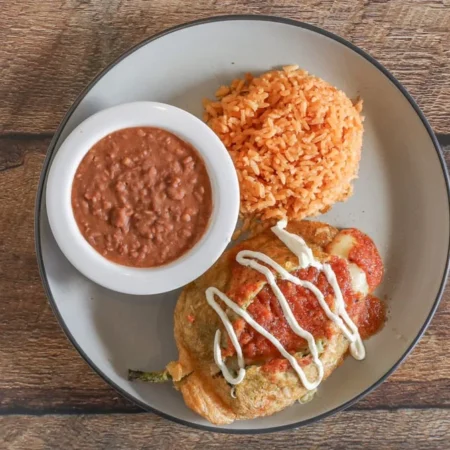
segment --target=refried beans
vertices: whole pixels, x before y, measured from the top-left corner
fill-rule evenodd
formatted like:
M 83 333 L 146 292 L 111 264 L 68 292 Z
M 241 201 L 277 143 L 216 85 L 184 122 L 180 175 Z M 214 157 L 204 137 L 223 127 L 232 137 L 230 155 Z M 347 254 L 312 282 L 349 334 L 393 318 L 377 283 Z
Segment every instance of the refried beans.
M 193 147 L 168 131 L 150 127 L 138 127 L 119 130 L 107 136 L 95 144 L 86 155 L 78 167 L 72 186 L 72 206 L 76 222 L 82 234 L 92 247 L 106 258 L 121 265 L 140 267 L 152 267 L 164 265 L 179 258 L 189 250 L 200 240 L 206 229 L 212 212 L 212 199 L 211 184 L 204 162 Z

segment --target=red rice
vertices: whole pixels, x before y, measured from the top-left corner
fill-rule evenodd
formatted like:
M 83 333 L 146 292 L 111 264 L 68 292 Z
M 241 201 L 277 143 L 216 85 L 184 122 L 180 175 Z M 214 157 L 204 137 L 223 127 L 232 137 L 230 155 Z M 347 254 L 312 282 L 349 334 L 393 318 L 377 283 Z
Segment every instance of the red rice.
M 270 71 L 258 77 L 247 74 L 244 79 L 236 79 L 228 86 L 221 86 L 216 93 L 217 101 L 204 100 L 205 120 L 220 138 L 230 153 L 237 171 L 241 192 L 241 214 L 248 218 L 272 221 L 282 218 L 299 219 L 317 215 L 329 209 L 335 202 L 346 200 L 352 193 L 352 182 L 357 176 L 361 152 L 363 129 L 361 111 L 363 101 L 352 102 L 345 94 L 321 79 L 310 75 L 296 66 L 287 66 L 280 70 Z

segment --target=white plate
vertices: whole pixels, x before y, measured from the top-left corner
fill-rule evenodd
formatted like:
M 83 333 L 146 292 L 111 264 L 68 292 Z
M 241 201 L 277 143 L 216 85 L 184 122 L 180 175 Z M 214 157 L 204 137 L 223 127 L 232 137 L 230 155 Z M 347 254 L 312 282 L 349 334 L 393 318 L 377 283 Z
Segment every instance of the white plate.
M 375 60 L 348 42 L 315 27 L 284 19 L 234 16 L 204 20 L 178 27 L 149 39 L 128 52 L 96 78 L 80 96 L 67 114 L 50 145 L 39 188 L 36 211 L 36 242 L 41 274 L 49 299 L 64 330 L 79 352 L 97 372 L 124 395 L 145 408 L 182 423 L 211 430 L 238 432 L 267 432 L 301 425 L 326 416 L 350 405 L 374 388 L 393 371 L 417 342 L 430 320 L 438 304 L 446 278 L 449 248 L 449 194 L 447 177 L 436 139 L 420 110 L 401 85 Z M 172 332 L 174 307 L 178 291 L 158 296 L 137 298 L 111 292 L 86 279 L 63 257 L 50 232 L 46 216 L 44 195 L 49 164 L 65 137 L 83 120 L 98 111 L 116 104 L 140 100 L 160 101 L 180 107 L 200 117 L 202 113 L 201 99 L 206 96 L 212 97 L 217 87 L 248 71 L 256 73 L 287 64 L 297 64 L 342 89 L 351 97 L 361 95 L 364 100 L 365 130 L 360 176 L 355 185 L 355 194 L 348 202 L 337 205 L 321 219 L 337 226 L 358 227 L 373 238 L 381 252 L 385 264 L 386 276 L 378 294 L 388 300 L 389 319 L 384 329 L 367 343 L 367 358 L 362 363 L 349 359 L 321 386 L 317 397 L 308 405 L 296 405 L 270 417 L 219 427 L 213 426 L 189 410 L 178 393 L 169 384 L 158 385 L 131 383 L 126 380 L 127 368 L 160 369 L 177 355 Z

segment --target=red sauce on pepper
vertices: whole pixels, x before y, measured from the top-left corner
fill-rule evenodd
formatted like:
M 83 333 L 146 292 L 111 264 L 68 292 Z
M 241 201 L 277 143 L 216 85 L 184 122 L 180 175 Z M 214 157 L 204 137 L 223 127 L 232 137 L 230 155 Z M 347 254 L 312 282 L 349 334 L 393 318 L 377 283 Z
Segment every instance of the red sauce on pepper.
M 384 325 L 386 318 L 386 308 L 384 303 L 377 297 L 370 295 L 364 299 L 363 308 L 358 321 L 358 329 L 362 339 L 366 339 L 377 333 Z
M 248 313 L 271 334 L 276 337 L 288 352 L 293 353 L 306 346 L 306 341 L 295 334 L 287 322 L 278 300 L 270 287 L 266 285 L 257 295 L 247 309 Z M 312 334 L 316 338 L 330 338 L 333 324 L 327 317 L 314 294 L 310 290 L 287 281 L 279 280 L 278 284 L 300 326 Z M 244 356 L 248 362 L 263 360 L 282 356 L 271 342 L 257 332 L 242 319 L 238 319 L 234 325 Z M 345 261 L 333 256 L 330 263 L 335 273 L 350 315 L 354 314 L 355 305 L 350 276 Z M 312 282 L 323 294 L 329 306 L 333 309 L 334 293 L 323 272 L 319 272 L 316 268 L 310 267 L 296 271 L 292 274 L 303 280 Z
M 356 242 L 356 243 L 349 252 L 348 259 L 359 266 L 365 273 L 369 287 L 369 291 L 373 291 L 380 283 L 383 276 L 383 270 L 384 272 L 382 261 L 378 251 L 374 243 L 367 235 L 356 229 L 343 230 L 341 233 L 348 234 L 352 236 Z
M 334 271 L 343 296 L 347 312 L 358 327 L 361 337 L 365 340 L 380 330 L 385 321 L 386 313 L 384 304 L 377 298 L 370 295 L 364 299 L 353 291 L 347 261 L 337 256 L 332 256 L 328 262 Z M 308 347 L 306 341 L 295 334 L 287 322 L 278 300 L 270 287 L 266 285 L 248 305 L 247 311 L 259 324 L 280 341 L 283 347 L 291 354 Z M 288 281 L 278 280 L 277 284 L 284 295 L 299 325 L 313 335 L 316 340 L 321 338 L 330 339 L 334 328 L 333 322 L 329 320 L 314 294 L 307 288 L 300 287 Z M 262 363 L 264 371 L 275 372 L 287 370 L 291 365 L 268 340 L 257 332 L 242 319 L 238 318 L 233 324 L 247 364 Z M 354 244 L 348 255 L 348 260 L 356 264 L 365 272 L 370 291 L 374 290 L 381 281 L 384 269 L 380 256 L 372 240 L 357 229 L 348 229 L 341 232 L 349 235 L 353 238 Z M 227 295 L 240 306 L 247 303 L 261 282 L 265 282 L 265 277 L 256 271 L 247 272 L 251 270 L 236 263 L 233 256 L 234 263 L 232 281 Z M 303 280 L 312 282 L 322 293 L 329 307 L 334 310 L 334 292 L 324 273 L 312 267 L 294 271 L 293 275 Z M 223 357 L 235 355 L 235 350 L 228 336 L 228 346 L 223 351 Z M 311 356 L 307 355 L 298 361 L 301 367 L 311 363 Z
M 227 295 L 240 307 L 247 303 L 248 299 L 252 297 L 254 292 L 258 291 L 260 289 L 261 283 L 265 283 L 266 279 L 264 275 L 255 270 L 250 269 L 243 266 L 236 261 L 236 256 L 240 251 L 245 249 L 245 245 L 240 244 L 233 249 L 230 255 L 231 275 L 231 279 Z

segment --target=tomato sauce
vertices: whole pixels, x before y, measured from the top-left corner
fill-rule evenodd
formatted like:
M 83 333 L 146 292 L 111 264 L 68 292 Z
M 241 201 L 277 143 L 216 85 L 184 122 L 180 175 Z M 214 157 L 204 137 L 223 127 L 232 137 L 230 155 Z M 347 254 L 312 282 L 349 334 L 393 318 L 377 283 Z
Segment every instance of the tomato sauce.
M 353 246 L 349 253 L 348 260 L 356 264 L 365 272 L 370 291 L 373 291 L 380 283 L 383 276 L 383 266 L 381 258 L 375 245 L 369 237 L 357 229 L 350 229 L 342 231 L 342 233 L 349 234 L 356 240 L 356 245 Z
M 338 256 L 331 256 L 327 262 L 333 270 L 343 297 L 347 313 L 358 328 L 361 338 L 366 339 L 378 332 L 385 322 L 386 312 L 383 302 L 371 295 L 364 299 L 360 292 L 354 292 L 348 262 L 358 265 L 365 273 L 370 293 L 381 283 L 384 269 L 380 256 L 372 240 L 357 229 L 349 229 L 341 232 L 351 236 L 353 243 L 346 259 Z M 308 343 L 293 331 L 285 317 L 278 299 L 262 274 L 243 266 L 235 261 L 236 255 L 241 248 L 237 248 L 232 257 L 232 278 L 227 295 L 237 304 L 242 307 L 248 306 L 246 310 L 264 329 L 278 340 L 283 348 L 291 354 L 308 349 Z M 328 340 L 336 333 L 336 326 L 327 316 L 316 296 L 310 289 L 298 286 L 289 281 L 278 279 L 277 283 L 300 327 L 312 334 L 317 342 L 321 339 Z M 287 370 L 291 365 L 267 338 L 256 331 L 242 318 L 238 318 L 232 323 L 247 364 L 261 364 L 264 371 L 274 372 Z M 334 312 L 334 291 L 324 272 L 309 265 L 309 268 L 296 270 L 291 274 L 300 279 L 313 283 L 321 292 L 330 309 Z M 236 353 L 228 335 L 228 345 L 222 351 L 223 357 L 231 356 Z M 300 366 L 307 366 L 312 360 L 310 353 L 297 360 Z M 265 287 L 259 290 L 262 281 Z M 254 291 L 258 293 L 253 297 Z
M 270 287 L 266 285 L 257 295 L 246 311 L 262 326 L 270 333 L 277 338 L 288 352 L 293 353 L 307 346 L 306 341 L 295 334 L 288 324 L 277 298 L 272 291 Z M 278 284 L 300 326 L 312 334 L 316 339 L 331 338 L 332 324 L 321 307 L 315 295 L 308 289 L 280 279 Z M 245 357 L 248 362 L 260 361 L 281 356 L 277 349 L 264 337 L 257 332 L 242 319 L 239 319 L 233 324 Z M 335 274 L 351 317 L 354 315 L 356 303 L 346 262 L 338 257 L 331 257 L 330 264 Z M 333 310 L 334 292 L 324 273 L 312 267 L 293 272 L 293 275 L 303 280 L 312 282 L 323 294 L 329 306 Z
M 384 325 L 386 318 L 386 308 L 384 302 L 374 296 L 370 295 L 363 301 L 363 308 L 358 323 L 358 329 L 362 339 L 368 339 L 379 331 Z

